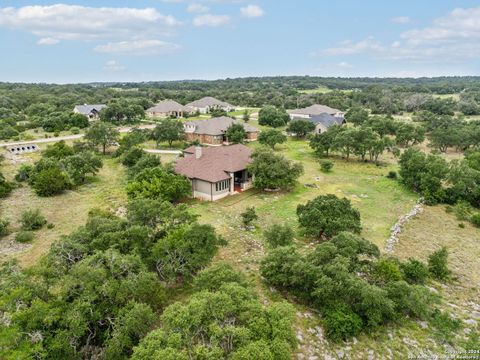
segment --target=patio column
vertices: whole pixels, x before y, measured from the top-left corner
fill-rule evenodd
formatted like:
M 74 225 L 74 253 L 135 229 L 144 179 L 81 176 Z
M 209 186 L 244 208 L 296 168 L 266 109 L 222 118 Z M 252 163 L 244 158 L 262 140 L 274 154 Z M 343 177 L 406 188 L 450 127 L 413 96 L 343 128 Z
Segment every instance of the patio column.
M 229 173 L 230 177 L 230 194 L 233 194 L 234 192 L 234 173 Z

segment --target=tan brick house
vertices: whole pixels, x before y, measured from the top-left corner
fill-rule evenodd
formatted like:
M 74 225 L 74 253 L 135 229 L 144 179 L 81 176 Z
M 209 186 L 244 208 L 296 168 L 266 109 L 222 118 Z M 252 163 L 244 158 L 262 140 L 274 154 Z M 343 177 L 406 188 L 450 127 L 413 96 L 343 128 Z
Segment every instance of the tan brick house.
M 259 130 L 253 126 L 229 117 L 224 116 L 222 117 L 213 118 L 206 120 L 201 120 L 186 122 L 184 124 L 184 128 L 186 140 L 191 142 L 198 141 L 203 144 L 216 145 L 221 145 L 229 142 L 225 134 L 228 128 L 233 124 L 237 123 L 243 125 L 247 134 L 246 141 L 253 141 L 257 140 Z

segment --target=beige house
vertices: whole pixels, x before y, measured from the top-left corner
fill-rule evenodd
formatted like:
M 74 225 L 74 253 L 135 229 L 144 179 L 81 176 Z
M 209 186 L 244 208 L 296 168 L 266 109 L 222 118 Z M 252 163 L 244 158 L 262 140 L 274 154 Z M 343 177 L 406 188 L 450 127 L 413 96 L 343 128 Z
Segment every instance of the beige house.
M 187 113 L 193 112 L 192 108 L 182 105 L 176 101 L 170 100 L 164 100 L 156 105 L 146 110 L 147 117 L 154 118 L 159 118 L 176 117 L 176 118 L 183 117 Z
M 253 141 L 257 140 L 259 130 L 255 127 L 241 121 L 239 121 L 229 117 L 222 116 L 222 117 L 213 118 L 206 120 L 189 121 L 184 123 L 184 128 L 186 140 L 190 142 L 197 141 L 203 144 L 214 145 L 221 145 L 229 142 L 226 136 L 226 132 L 229 127 L 234 124 L 242 124 L 247 134 L 246 141 Z
M 226 112 L 235 111 L 235 106 L 212 97 L 205 97 L 187 104 L 186 106 L 190 107 L 202 114 L 208 113 L 212 110 L 217 109 L 225 110 Z
M 313 133 L 321 133 L 327 131 L 330 126 L 337 125 L 341 125 L 345 124 L 345 119 L 341 118 L 330 115 L 326 113 L 322 113 L 322 114 L 309 117 L 310 118 L 295 118 L 290 121 L 292 122 L 302 120 L 307 120 L 313 123 L 315 126 Z M 289 135 L 294 135 L 293 133 Z
M 176 172 L 189 178 L 192 184 L 192 189 L 193 197 L 207 201 L 215 201 L 230 195 L 244 191 L 252 186 L 252 178 L 246 169 L 251 160 L 251 149 L 241 144 L 219 147 L 209 147 L 193 146 L 184 150 L 184 157 L 179 159 L 176 163 L 175 168 Z

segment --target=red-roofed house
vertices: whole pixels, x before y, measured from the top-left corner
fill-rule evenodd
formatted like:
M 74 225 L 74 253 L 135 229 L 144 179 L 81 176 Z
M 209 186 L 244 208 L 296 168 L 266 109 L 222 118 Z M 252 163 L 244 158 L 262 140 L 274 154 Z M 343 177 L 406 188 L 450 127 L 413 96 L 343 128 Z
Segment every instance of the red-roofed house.
M 251 160 L 251 149 L 241 144 L 219 147 L 207 147 L 193 146 L 184 150 L 184 157 L 179 159 L 174 167 L 176 172 L 189 178 L 192 183 L 193 197 L 209 201 L 215 201 L 227 196 L 247 189 L 252 186 L 252 178 L 246 169 Z

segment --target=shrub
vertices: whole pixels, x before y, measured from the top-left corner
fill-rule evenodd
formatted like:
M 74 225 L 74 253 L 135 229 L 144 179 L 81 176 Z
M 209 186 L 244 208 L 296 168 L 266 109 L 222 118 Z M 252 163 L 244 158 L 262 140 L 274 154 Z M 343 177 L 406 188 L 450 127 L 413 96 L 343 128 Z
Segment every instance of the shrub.
M 143 150 L 137 147 L 133 147 L 127 151 L 124 155 L 122 160 L 122 164 L 128 167 L 131 167 L 135 165 L 144 155 L 145 154 Z
M 4 178 L 3 174 L 0 173 L 0 198 L 8 196 L 13 189 L 14 187 L 13 183 L 9 182 Z
M 21 217 L 22 229 L 25 230 L 37 230 L 42 228 L 47 222 L 47 221 L 43 215 L 41 214 L 39 209 L 35 209 L 37 210 L 29 210 L 24 212 Z
M 28 243 L 32 241 L 34 237 L 34 236 L 33 232 L 29 231 L 21 231 L 17 233 L 15 237 L 15 240 L 20 243 Z
M 480 228 L 480 213 L 475 213 L 477 214 L 472 215 L 470 220 L 473 225 Z
M 8 235 L 9 231 L 8 229 L 9 223 L 9 221 L 4 219 L 0 219 L 0 237 L 2 237 Z
M 359 316 L 346 306 L 340 306 L 334 309 L 326 311 L 324 318 L 324 322 L 326 329 L 326 334 L 332 341 L 341 341 L 357 335 L 363 328 L 362 320 Z
M 464 221 L 469 220 L 471 217 L 473 210 L 472 206 L 467 202 L 465 201 L 459 201 L 452 207 L 452 211 L 455 215 L 457 219 L 457 220 Z
M 387 178 L 392 179 L 397 179 L 397 172 L 395 171 L 389 171 L 387 175 Z
M 429 256 L 428 261 L 428 267 L 429 271 L 432 275 L 434 277 L 440 280 L 446 280 L 449 276 L 451 272 L 448 268 L 448 262 L 447 260 L 448 256 L 448 252 L 446 247 L 442 247 L 441 249 L 436 251 Z
M 306 235 L 313 236 L 319 238 L 330 238 L 344 231 L 349 231 L 355 233 L 360 233 L 361 229 L 360 214 L 358 210 L 353 208 L 349 200 L 345 198 L 341 199 L 332 194 L 318 196 L 314 199 L 307 202 L 307 204 L 297 206 L 297 214 L 299 223 Z
M 70 128 L 71 133 L 74 134 L 78 134 L 80 133 L 80 129 L 77 127 L 74 127 Z
M 248 207 L 241 215 L 243 225 L 247 227 L 251 226 L 251 225 L 254 221 L 258 219 L 258 215 L 257 215 L 254 207 Z
M 56 226 L 52 223 L 48 223 L 47 225 L 47 229 L 52 229 Z
M 436 309 L 433 313 L 430 320 L 431 325 L 435 328 L 434 334 L 443 341 L 445 341 L 451 338 L 451 333 L 459 330 L 461 326 L 461 322 L 457 319 L 452 318 L 451 316 L 446 313 L 440 311 L 440 310 Z
M 393 259 L 381 258 L 375 265 L 374 271 L 374 275 L 377 280 L 382 283 L 386 283 L 394 281 L 401 280 L 402 278 L 402 274 L 399 267 L 398 262 Z
M 22 164 L 18 170 L 16 175 L 15 176 L 15 180 L 19 182 L 28 181 L 32 174 L 34 169 L 32 165 L 26 164 Z
M 334 163 L 332 161 L 328 160 L 324 160 L 320 161 L 321 170 L 326 173 L 330 172 L 332 169 L 334 165 Z
M 267 243 L 273 248 L 283 246 L 287 246 L 291 245 L 293 241 L 294 233 L 291 227 L 285 224 L 283 225 L 278 224 L 274 224 L 268 228 L 264 231 L 264 236 Z
M 49 167 L 51 168 L 46 168 L 35 174 L 32 178 L 32 187 L 38 196 L 52 196 L 58 194 L 71 187 L 71 183 L 69 178 L 67 174 L 58 167 Z
M 410 283 L 424 284 L 427 279 L 429 275 L 429 271 L 427 266 L 422 262 L 412 258 L 407 259 L 409 260 L 399 265 L 403 273 L 405 280 Z

